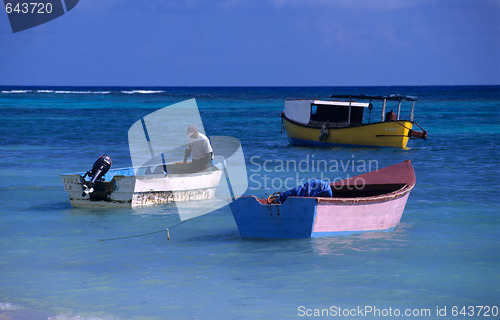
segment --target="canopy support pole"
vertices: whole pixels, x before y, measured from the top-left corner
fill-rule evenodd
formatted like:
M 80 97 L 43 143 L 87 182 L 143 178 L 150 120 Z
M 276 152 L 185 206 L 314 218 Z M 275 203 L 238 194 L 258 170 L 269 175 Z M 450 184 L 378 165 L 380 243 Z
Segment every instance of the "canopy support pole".
M 350 126 L 351 118 L 351 105 L 352 99 L 350 98 L 349 102 L 349 106 L 348 121 L 348 126 Z
M 387 101 L 385 98 L 383 101 L 383 104 L 381 118 L 381 122 L 384 122 L 385 118 L 386 100 Z
M 397 119 L 398 121 L 400 118 L 401 104 L 401 100 L 399 100 L 398 108 Z
M 411 111 L 410 121 L 413 121 L 414 117 L 414 113 L 415 101 L 413 101 L 413 103 Z

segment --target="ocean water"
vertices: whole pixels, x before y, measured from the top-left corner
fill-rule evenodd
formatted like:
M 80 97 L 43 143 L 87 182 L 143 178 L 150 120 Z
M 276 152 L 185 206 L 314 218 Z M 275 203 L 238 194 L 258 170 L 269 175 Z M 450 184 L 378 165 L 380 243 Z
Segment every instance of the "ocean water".
M 388 312 L 411 310 L 408 319 L 500 319 L 500 197 L 499 186 L 500 86 L 495 86 L 447 87 L 302 87 L 228 88 L 0 87 L 0 319 L 271 319 L 330 318 L 378 319 L 392 316 Z M 263 196 L 284 187 L 283 181 L 323 175 L 338 179 L 370 169 L 362 164 L 371 163 L 381 168 L 410 158 L 418 178 L 399 225 L 393 232 L 376 232 L 337 237 L 274 241 L 241 239 L 230 211 L 227 207 L 186 222 L 170 231 L 170 242 L 164 232 L 129 239 L 106 241 L 99 240 L 149 233 L 179 224 L 179 218 L 173 205 L 146 208 L 105 210 L 71 208 L 58 173 L 89 170 L 96 159 L 105 152 L 113 157 L 113 168 L 131 166 L 127 135 L 130 125 L 158 108 L 196 97 L 207 135 L 224 135 L 238 138 L 243 146 L 249 179 L 248 194 Z M 385 148 L 311 148 L 290 146 L 280 128 L 279 113 L 283 110 L 285 98 L 326 98 L 333 94 L 358 93 L 383 95 L 397 93 L 419 96 L 414 119 L 429 132 L 429 140 L 410 140 L 408 150 Z M 340 164 L 338 169 L 318 170 L 313 166 L 316 159 Z M 287 161 L 308 163 L 307 170 L 278 167 Z

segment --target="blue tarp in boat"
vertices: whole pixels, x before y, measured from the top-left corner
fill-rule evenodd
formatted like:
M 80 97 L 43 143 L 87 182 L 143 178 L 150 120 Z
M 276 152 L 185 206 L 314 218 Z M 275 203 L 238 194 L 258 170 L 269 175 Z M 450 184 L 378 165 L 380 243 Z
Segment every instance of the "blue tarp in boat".
M 310 197 L 333 197 L 332 190 L 329 183 L 318 179 L 314 179 L 308 182 L 307 182 L 302 185 L 281 193 L 278 199 L 279 203 L 283 203 L 289 196 Z

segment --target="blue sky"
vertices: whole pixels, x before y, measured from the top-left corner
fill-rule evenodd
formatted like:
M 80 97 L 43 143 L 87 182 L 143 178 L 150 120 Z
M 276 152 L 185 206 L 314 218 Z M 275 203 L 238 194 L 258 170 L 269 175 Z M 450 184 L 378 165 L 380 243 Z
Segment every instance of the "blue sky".
M 74 9 L 62 16 L 41 26 L 12 34 L 6 12 L 0 14 L 0 85 L 184 86 L 320 86 L 393 85 L 467 85 L 500 84 L 500 0 L 246 0 L 81 0 Z

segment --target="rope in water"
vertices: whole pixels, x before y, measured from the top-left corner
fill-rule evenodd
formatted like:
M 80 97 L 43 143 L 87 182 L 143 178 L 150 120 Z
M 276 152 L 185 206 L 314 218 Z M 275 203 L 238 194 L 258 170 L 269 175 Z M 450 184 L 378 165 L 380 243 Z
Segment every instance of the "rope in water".
M 171 227 L 165 228 L 167 229 L 162 229 L 157 231 L 141 234 L 128 236 L 113 238 L 103 239 L 99 239 L 99 241 L 106 241 L 119 240 L 126 239 L 151 235 L 167 231 L 167 239 L 170 240 L 169 230 L 174 228 L 192 219 L 188 219 L 183 221 Z

